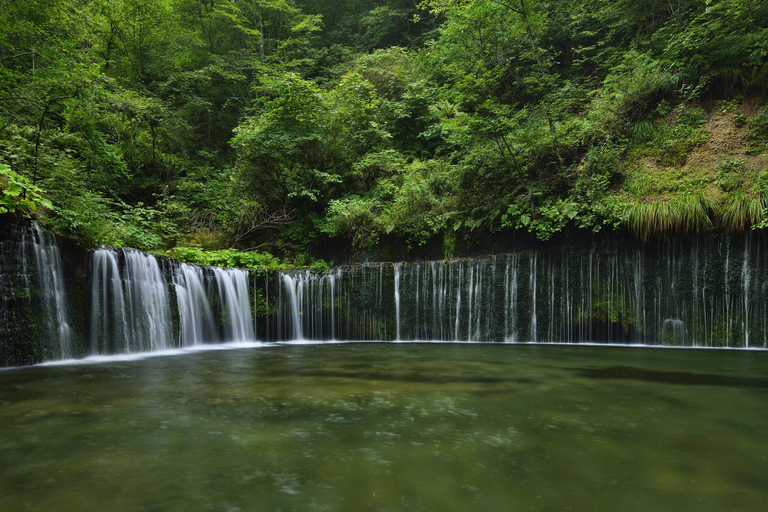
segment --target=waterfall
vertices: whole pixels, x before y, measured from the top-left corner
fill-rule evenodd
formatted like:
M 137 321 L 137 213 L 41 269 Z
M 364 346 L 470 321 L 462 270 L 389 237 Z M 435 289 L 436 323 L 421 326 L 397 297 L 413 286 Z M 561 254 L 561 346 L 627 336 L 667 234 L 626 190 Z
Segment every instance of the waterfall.
M 125 250 L 125 290 L 130 322 L 130 329 L 136 341 L 136 346 L 141 350 L 158 350 L 167 348 L 172 345 L 171 324 L 169 310 L 168 284 L 161 272 L 157 261 L 154 256 L 134 250 Z
M 460 262 L 458 269 L 458 285 L 456 288 L 456 304 L 455 311 L 456 309 L 454 328 L 454 335 L 453 339 L 458 342 L 459 338 L 459 329 L 461 314 L 461 285 L 463 282 L 463 273 L 464 269 L 463 262 Z
M 240 269 L 234 269 L 214 268 L 213 270 L 218 288 L 219 302 L 222 308 L 225 334 L 224 335 L 225 341 L 249 341 L 254 339 L 253 323 L 250 306 L 248 280 L 248 271 Z
M 308 272 L 283 274 L 280 279 L 282 329 L 273 319 L 264 319 L 270 332 L 287 331 L 288 338 L 331 339 L 370 340 L 419 340 L 521 342 L 576 342 L 753 347 L 757 338 L 764 346 L 768 321 L 768 270 L 762 257 L 768 237 L 758 243 L 750 237 L 736 238 L 711 236 L 685 238 L 645 245 L 634 243 L 599 244 L 548 250 L 528 250 L 488 258 L 389 264 L 370 264 L 336 268 L 332 291 L 327 277 Z M 337 331 L 324 324 L 310 329 L 319 319 L 340 318 L 344 329 Z
M 396 315 L 395 319 L 396 325 L 396 340 L 401 341 L 400 317 L 400 271 L 401 265 L 398 263 L 394 265 L 394 295 Z M 417 302 L 418 300 L 418 292 L 417 294 Z
M 273 282 L 267 281 L 265 295 L 277 303 L 275 314 L 265 318 L 263 330 L 257 334 L 272 340 L 382 340 L 395 339 L 397 331 L 397 319 L 394 283 L 394 266 L 390 264 L 368 264 L 358 267 L 337 268 L 325 275 L 314 274 L 308 271 L 278 272 Z
M 291 334 L 291 339 L 296 340 L 304 340 L 302 327 L 299 297 L 302 293 L 303 289 L 304 280 L 300 279 L 294 279 L 290 274 L 284 273 L 282 277 L 288 296 L 292 329 Z
M 65 358 L 71 356 L 71 330 L 67 316 L 67 302 L 63 278 L 63 265 L 58 245 L 54 236 L 40 227 L 38 223 L 33 222 L 33 239 L 30 244 L 34 258 L 43 305 L 42 313 L 46 319 L 48 334 L 53 340 L 58 340 L 60 357 Z
M 74 356 L 72 328 L 65 282 L 65 274 L 58 239 L 35 222 L 12 224 L 3 223 L 0 230 L 0 301 L 0 366 L 11 364 L 28 364 L 50 358 L 67 358 Z
M 103 247 L 93 253 L 91 265 L 92 280 L 91 299 L 91 352 L 95 354 L 124 352 L 128 353 L 159 350 L 176 346 L 184 347 L 226 341 L 249 341 L 254 339 L 254 326 L 250 300 L 249 274 L 247 270 L 206 267 L 177 262 L 164 272 L 155 256 L 131 249 Z M 170 305 L 174 297 L 178 312 L 178 336 L 174 337 Z
M 744 253 L 742 265 L 742 270 L 743 302 L 742 323 L 745 342 L 745 346 L 749 348 L 750 312 L 750 293 L 752 270 L 750 265 L 749 250 L 750 245 L 749 243 L 750 237 L 748 236 L 747 241 L 744 245 Z
M 505 269 L 504 304 L 504 341 L 509 342 L 517 342 L 517 336 L 516 329 L 517 307 L 518 287 L 517 283 L 518 275 L 517 271 L 518 267 L 518 257 L 514 256 L 507 259 Z
M 126 353 L 159 350 L 172 346 L 172 336 L 168 285 L 155 257 L 137 250 L 103 247 L 94 252 L 92 259 L 91 318 L 91 350 L 92 354 Z
M 182 263 L 176 269 L 174 275 L 174 283 L 178 307 L 180 324 L 179 335 L 179 344 L 184 347 L 198 345 L 206 342 L 210 342 L 218 339 L 218 332 L 217 322 L 210 305 L 204 285 L 204 276 L 203 267 Z
M 119 340 L 118 344 L 127 345 L 127 329 L 124 304 L 123 288 L 116 256 L 111 250 L 104 248 L 95 252 L 92 257 L 91 324 L 91 352 L 95 354 L 101 352 L 102 337 L 108 335 L 114 340 Z
M 336 323 L 335 312 L 336 307 L 335 300 L 335 288 L 336 278 L 339 271 L 335 270 L 330 273 L 327 277 L 327 279 L 330 289 L 330 309 L 331 324 L 330 340 L 336 340 L 335 321 Z
M 255 339 L 255 321 L 252 313 L 250 297 L 251 284 L 248 271 L 241 269 L 229 269 L 181 263 L 176 266 L 173 275 L 174 289 L 178 306 L 179 320 L 178 344 L 183 347 L 205 344 L 235 341 L 251 341 Z
M 84 265 L 76 279 L 71 277 L 72 265 L 64 265 L 57 238 L 33 223 L 8 229 L 0 242 L 0 365 L 14 365 L 93 354 L 132 353 L 231 341 L 342 340 L 515 342 L 622 343 L 725 347 L 765 347 L 768 342 L 768 266 L 765 256 L 768 236 L 753 233 L 740 237 L 710 235 L 641 244 L 623 241 L 539 250 L 529 248 L 493 257 L 405 263 L 369 263 L 339 267 L 324 275 L 305 270 L 261 273 L 188 264 L 130 249 L 103 247 L 91 253 L 89 289 L 70 298 L 67 292 L 86 279 Z M 68 311 L 85 311 L 90 306 L 90 313 L 69 315 Z
M 530 322 L 530 341 L 535 342 L 538 340 L 537 334 L 538 327 L 537 320 L 537 292 L 538 288 L 537 281 L 538 274 L 537 271 L 538 263 L 536 254 L 531 257 L 532 261 L 531 265 L 532 267 L 529 273 L 529 286 L 532 294 L 531 307 L 532 312 Z

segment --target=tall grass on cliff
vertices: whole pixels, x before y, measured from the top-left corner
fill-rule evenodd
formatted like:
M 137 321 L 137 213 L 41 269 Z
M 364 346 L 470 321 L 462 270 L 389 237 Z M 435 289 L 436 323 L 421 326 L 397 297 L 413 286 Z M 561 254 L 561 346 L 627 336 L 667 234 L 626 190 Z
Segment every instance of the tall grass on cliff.
M 688 234 L 702 232 L 712 227 L 711 217 L 716 205 L 702 194 L 696 195 L 684 195 L 668 201 L 660 201 L 637 203 L 628 206 L 625 224 L 629 231 L 642 240 L 646 241 L 653 237 L 665 236 L 678 233 Z
M 765 209 L 768 205 L 768 201 L 764 197 L 752 198 L 741 192 L 730 195 L 724 202 L 721 208 L 721 224 L 729 231 L 733 233 L 741 233 L 751 226 L 759 224 L 765 217 L 764 213 Z

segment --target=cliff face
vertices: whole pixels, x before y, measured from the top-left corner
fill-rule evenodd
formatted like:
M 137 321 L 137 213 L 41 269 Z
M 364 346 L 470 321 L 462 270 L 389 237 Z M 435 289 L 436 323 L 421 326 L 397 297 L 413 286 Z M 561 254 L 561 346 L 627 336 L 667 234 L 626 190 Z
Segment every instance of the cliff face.
M 768 341 L 768 237 L 753 232 L 738 236 L 714 234 L 643 243 L 624 239 L 588 240 L 534 247 L 522 245 L 497 255 L 444 261 L 372 263 L 334 268 L 327 275 L 304 271 L 274 272 L 195 265 L 130 249 L 103 247 L 91 253 L 53 235 L 32 222 L 2 218 L 0 237 L 0 366 L 14 366 L 93 355 L 135 353 L 233 341 L 340 340 L 605 343 L 721 347 L 767 347 Z
M 71 243 L 59 239 L 33 223 L 8 216 L 0 216 L 0 341 L 0 366 L 28 365 L 50 359 L 75 356 L 84 352 L 81 342 L 84 338 L 86 303 L 88 252 Z

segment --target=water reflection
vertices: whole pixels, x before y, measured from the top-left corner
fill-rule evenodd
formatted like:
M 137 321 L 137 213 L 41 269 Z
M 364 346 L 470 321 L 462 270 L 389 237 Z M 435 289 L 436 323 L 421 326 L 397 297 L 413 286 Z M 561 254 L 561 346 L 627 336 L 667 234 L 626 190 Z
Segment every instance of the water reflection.
M 720 386 L 768 388 L 768 379 L 744 377 L 736 375 L 723 375 L 707 373 L 708 374 L 676 371 L 660 371 L 624 366 L 614 366 L 601 368 L 570 368 L 583 377 L 597 379 L 624 379 L 636 381 L 644 381 L 658 383 L 703 386 Z

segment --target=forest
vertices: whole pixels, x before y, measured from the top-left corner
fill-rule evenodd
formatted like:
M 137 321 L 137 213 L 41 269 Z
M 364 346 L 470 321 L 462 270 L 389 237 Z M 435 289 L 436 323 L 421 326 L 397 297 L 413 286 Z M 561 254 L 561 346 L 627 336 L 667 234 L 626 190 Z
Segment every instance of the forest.
M 48 228 L 87 247 L 102 245 L 128 246 L 196 262 L 230 266 L 316 265 L 367 258 L 451 257 L 502 240 L 523 237 L 536 240 L 619 234 L 645 240 L 677 234 L 721 230 L 735 233 L 768 227 L 768 2 L 760 0 L 232 0 L 0 0 L 0 214 L 33 217 Z

